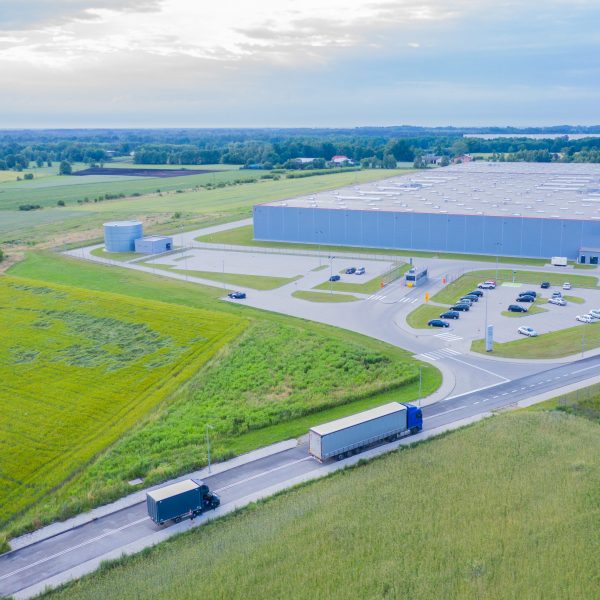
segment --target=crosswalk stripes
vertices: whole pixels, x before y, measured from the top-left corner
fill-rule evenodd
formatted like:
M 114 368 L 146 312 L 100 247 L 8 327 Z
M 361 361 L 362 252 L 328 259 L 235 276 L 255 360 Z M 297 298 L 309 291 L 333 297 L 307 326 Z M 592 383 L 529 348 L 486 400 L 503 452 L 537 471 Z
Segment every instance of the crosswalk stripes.
M 431 361 L 435 361 L 446 358 L 450 358 L 457 355 L 460 355 L 461 353 L 457 351 L 450 348 L 445 348 L 437 350 L 431 351 L 417 355 L 416 358 L 423 358 Z
M 398 302 L 401 303 L 413 303 L 419 300 L 417 299 L 419 298 L 402 297 L 404 298 L 399 299 Z
M 383 294 L 373 294 L 366 299 L 369 300 L 378 300 L 383 299 L 387 296 Z
M 441 334 L 436 334 L 435 337 L 442 339 L 446 341 L 455 341 L 462 340 L 463 338 L 454 334 L 450 333 L 439 333 Z

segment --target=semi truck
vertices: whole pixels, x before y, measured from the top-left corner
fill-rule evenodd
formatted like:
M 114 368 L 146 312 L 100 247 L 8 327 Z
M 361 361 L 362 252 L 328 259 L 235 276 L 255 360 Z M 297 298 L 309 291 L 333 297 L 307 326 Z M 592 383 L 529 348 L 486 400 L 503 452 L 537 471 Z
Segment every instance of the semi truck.
M 178 522 L 187 517 L 192 519 L 208 510 L 215 509 L 220 505 L 220 499 L 218 495 L 210 491 L 208 486 L 200 480 L 189 479 L 147 492 L 146 499 L 148 514 L 155 523 L 162 526 L 167 521 L 171 520 Z
M 318 460 L 322 462 L 331 458 L 343 459 L 381 441 L 392 441 L 408 435 L 417 433 L 422 430 L 423 424 L 422 412 L 419 407 L 409 404 L 393 402 L 375 408 L 311 428 L 309 432 L 309 453 Z

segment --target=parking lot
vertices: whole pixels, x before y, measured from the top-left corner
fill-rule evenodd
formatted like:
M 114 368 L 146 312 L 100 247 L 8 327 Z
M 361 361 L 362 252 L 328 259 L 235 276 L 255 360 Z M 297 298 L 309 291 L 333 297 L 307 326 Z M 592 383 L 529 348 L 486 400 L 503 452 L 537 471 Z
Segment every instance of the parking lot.
M 567 291 L 558 286 L 553 286 L 548 289 L 540 289 L 539 285 L 512 283 L 505 283 L 492 290 L 483 290 L 484 294 L 471 308 L 469 312 L 461 312 L 459 320 L 450 320 L 450 329 L 465 339 L 479 339 L 483 337 L 486 323 L 494 326 L 494 340 L 502 343 L 522 337 L 517 330 L 522 325 L 532 327 L 541 335 L 545 333 L 578 325 L 584 327 L 600 327 L 600 321 L 588 325 L 575 320 L 577 315 L 588 313 L 591 309 L 600 308 L 600 290 L 573 288 Z M 535 306 L 543 311 L 536 314 L 518 313 L 510 317 L 500 313 L 507 311 L 509 304 L 521 304 L 526 307 Z M 553 291 L 560 291 L 563 295 L 583 299 L 583 304 L 567 300 L 567 306 L 558 306 L 544 301 L 552 297 Z M 538 300 L 532 304 L 515 302 L 518 294 L 527 290 L 534 290 L 538 295 Z M 444 310 L 441 306 L 440 314 Z
M 392 268 L 393 262 L 381 260 L 359 260 L 342 257 L 320 257 L 308 255 L 299 255 L 216 250 L 200 248 L 191 248 L 181 252 L 169 254 L 145 261 L 149 265 L 167 265 L 181 271 L 199 271 L 230 274 L 239 274 L 289 278 L 302 277 L 297 283 L 297 289 L 311 289 L 313 286 L 328 280 L 330 273 L 337 274 L 348 267 L 365 267 L 364 275 L 341 274 L 341 281 L 359 284 L 381 276 Z

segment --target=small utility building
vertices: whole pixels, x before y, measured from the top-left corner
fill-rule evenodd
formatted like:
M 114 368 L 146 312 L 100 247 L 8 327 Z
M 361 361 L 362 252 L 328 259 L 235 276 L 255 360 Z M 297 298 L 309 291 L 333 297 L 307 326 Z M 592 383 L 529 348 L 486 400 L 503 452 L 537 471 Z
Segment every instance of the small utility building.
M 173 242 L 172 237 L 164 236 L 147 236 L 135 240 L 135 252 L 145 254 L 154 254 L 161 253 L 172 250 L 173 246 Z

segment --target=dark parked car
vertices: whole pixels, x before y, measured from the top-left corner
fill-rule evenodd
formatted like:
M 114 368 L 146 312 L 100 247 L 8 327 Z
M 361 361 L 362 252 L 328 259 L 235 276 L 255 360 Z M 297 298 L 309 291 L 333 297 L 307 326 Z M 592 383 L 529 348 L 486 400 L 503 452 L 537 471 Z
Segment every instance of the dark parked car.
M 449 323 L 440 319 L 433 319 L 428 322 L 428 326 L 433 327 L 449 327 Z
M 526 290 L 528 291 L 521 292 L 517 295 L 522 296 L 523 296 L 527 295 L 532 296 L 535 298 L 537 297 L 537 292 L 536 292 L 532 290 Z
M 550 288 L 550 282 L 542 282 L 540 287 L 543 289 L 547 289 Z
M 479 298 L 477 295 L 470 293 L 463 297 L 470 300 L 473 302 L 478 302 Z
M 471 310 L 469 305 L 465 303 L 461 304 L 462 303 L 458 303 L 450 307 L 450 310 L 455 311 L 467 311 Z
M 508 311 L 511 312 L 528 312 L 528 308 L 520 305 L 512 304 L 508 306 Z
M 483 292 L 481 290 L 477 289 L 472 291 L 466 296 L 476 295 L 475 296 L 481 297 L 483 296 Z
M 455 301 L 455 303 L 459 303 L 466 304 L 470 306 L 475 302 L 471 299 L 464 297 L 461 298 Z
M 459 312 L 454 310 L 450 310 L 440 314 L 440 318 L 445 319 L 458 319 L 460 316 Z
M 346 275 L 347 274 L 354 274 L 356 272 L 356 268 L 354 267 L 350 267 L 345 270 Z
M 530 295 L 522 295 L 524 296 L 520 296 L 515 300 L 518 302 L 535 302 L 535 297 Z
M 228 293 L 228 297 L 232 299 L 245 299 L 246 297 L 246 293 L 238 291 L 236 291 Z
M 338 281 L 341 279 L 340 275 L 336 275 L 338 274 L 330 276 L 329 281 L 333 282 Z

